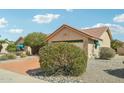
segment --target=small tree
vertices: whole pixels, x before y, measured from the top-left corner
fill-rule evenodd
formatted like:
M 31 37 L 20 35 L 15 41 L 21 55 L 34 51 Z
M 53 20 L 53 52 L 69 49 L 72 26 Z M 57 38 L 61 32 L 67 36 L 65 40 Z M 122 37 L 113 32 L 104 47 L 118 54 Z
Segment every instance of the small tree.
M 25 37 L 24 42 L 24 44 L 31 47 L 32 51 L 32 54 L 38 54 L 40 47 L 44 46 L 46 44 L 45 39 L 46 39 L 46 35 L 42 33 L 36 32 L 34 32 L 29 34 Z
M 123 43 L 121 41 L 117 40 L 112 40 L 111 45 L 111 46 L 117 53 L 117 48 L 119 48 L 123 46 Z

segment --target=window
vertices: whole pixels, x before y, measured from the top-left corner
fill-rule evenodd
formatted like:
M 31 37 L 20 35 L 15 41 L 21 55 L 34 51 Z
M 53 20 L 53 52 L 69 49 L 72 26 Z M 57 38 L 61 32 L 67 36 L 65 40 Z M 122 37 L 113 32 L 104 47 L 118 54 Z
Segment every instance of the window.
M 100 45 L 98 40 L 96 40 L 94 41 L 95 47 L 96 50 L 98 47 L 99 45 L 100 47 Z

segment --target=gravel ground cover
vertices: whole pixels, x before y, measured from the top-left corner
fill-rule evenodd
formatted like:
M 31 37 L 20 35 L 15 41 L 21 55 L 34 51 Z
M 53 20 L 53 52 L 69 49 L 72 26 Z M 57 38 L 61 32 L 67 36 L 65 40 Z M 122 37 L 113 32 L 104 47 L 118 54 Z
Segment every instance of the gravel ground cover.
M 38 69 L 33 70 L 29 70 L 28 73 L 29 75 L 39 79 L 54 83 L 124 83 L 124 56 L 116 56 L 116 57 L 110 60 L 105 60 L 95 59 L 91 59 L 88 61 L 87 70 L 84 74 L 78 77 L 73 77 L 67 76 L 69 77 L 63 76 L 44 76 L 40 73 L 41 74 L 37 73 L 41 71 Z

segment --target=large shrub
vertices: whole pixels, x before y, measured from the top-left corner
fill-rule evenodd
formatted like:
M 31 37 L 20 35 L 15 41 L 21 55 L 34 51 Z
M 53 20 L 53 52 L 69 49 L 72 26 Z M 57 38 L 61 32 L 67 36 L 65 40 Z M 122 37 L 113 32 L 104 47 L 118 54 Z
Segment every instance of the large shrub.
M 109 59 L 115 56 L 115 50 L 114 50 L 111 48 L 105 47 L 101 47 L 99 55 L 101 59 Z
M 34 32 L 29 34 L 25 37 L 24 42 L 24 44 L 31 47 L 32 51 L 32 54 L 38 54 L 40 47 L 44 46 L 46 43 L 45 44 L 46 35 L 42 33 Z
M 84 50 L 82 50 L 74 45 L 66 43 L 53 43 L 55 44 L 50 44 L 45 46 L 41 48 L 40 49 L 39 54 L 40 58 L 40 62 L 39 60 L 41 67 L 41 69 L 44 71 L 45 75 L 69 75 L 76 76 L 80 75 L 84 72 L 85 72 L 87 64 L 87 57 L 83 51 Z
M 6 50 L 9 52 L 15 52 L 16 50 L 16 45 L 13 43 L 12 43 L 8 45 Z

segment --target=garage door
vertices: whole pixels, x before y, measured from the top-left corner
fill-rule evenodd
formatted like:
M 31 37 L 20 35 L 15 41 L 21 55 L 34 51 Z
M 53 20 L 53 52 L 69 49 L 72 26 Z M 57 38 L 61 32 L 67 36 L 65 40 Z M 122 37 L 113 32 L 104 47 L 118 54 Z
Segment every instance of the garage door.
M 70 44 L 72 44 L 82 49 L 83 49 L 83 42 L 73 42 Z

